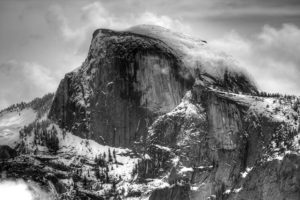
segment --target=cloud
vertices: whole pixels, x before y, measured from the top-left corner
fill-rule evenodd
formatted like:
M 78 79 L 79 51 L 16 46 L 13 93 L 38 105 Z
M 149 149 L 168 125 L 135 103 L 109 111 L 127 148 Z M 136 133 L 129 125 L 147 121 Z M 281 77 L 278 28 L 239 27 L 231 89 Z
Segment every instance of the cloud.
M 132 23 L 132 25 L 144 24 L 148 24 L 161 26 L 178 32 L 183 32 L 187 33 L 191 32 L 191 28 L 189 25 L 185 25 L 184 22 L 178 19 L 174 19 L 167 16 L 163 15 L 160 16 L 150 12 L 144 12 L 146 13 L 142 13 L 140 16 L 134 17 L 136 16 L 133 17 L 134 19 Z
M 0 183 L 0 189 L 1 199 L 6 200 L 15 200 L 19 199 L 28 200 L 32 200 L 33 198 L 33 197 L 26 184 L 20 182 L 6 181 Z
M 20 179 L 18 180 L 5 180 L 0 182 L 0 188 L 1 200 L 21 200 L 19 199 L 26 200 L 35 200 L 39 199 L 48 200 L 52 199 L 50 194 L 48 194 L 44 191 L 36 184 L 32 182 L 26 182 Z
M 166 28 L 176 30 L 180 32 L 190 32 L 191 28 L 178 19 L 174 19 L 168 16 L 164 15 L 158 15 L 152 12 L 144 11 L 146 12 L 131 14 L 127 13 L 120 17 L 114 15 L 99 2 L 94 2 L 83 6 L 78 14 L 81 21 L 82 26 L 71 28 L 70 21 L 64 13 L 64 8 L 58 5 L 54 5 L 49 8 L 47 13 L 45 17 L 47 22 L 55 29 L 59 30 L 60 34 L 66 42 L 69 42 L 76 51 L 77 54 L 81 54 L 86 53 L 88 47 L 91 39 L 92 33 L 95 29 L 102 28 L 106 28 L 120 30 L 126 29 L 132 26 L 142 24 L 146 24 L 157 25 L 162 26 Z
M 61 6 L 57 5 L 52 5 L 48 10 L 48 11 L 45 16 L 45 18 L 48 23 L 54 30 L 58 30 L 62 37 L 68 41 L 71 41 L 72 39 L 76 39 L 77 37 L 81 35 L 80 30 L 81 29 L 74 29 L 73 31 L 69 25 L 69 24 L 68 20 L 63 13 L 64 12 Z
M 37 63 L 25 62 L 19 62 L 12 60 L 0 64 L 0 81 L 1 89 L 0 98 L 1 100 L 0 105 L 0 109 L 11 104 L 16 103 L 22 101 L 27 101 L 31 100 L 36 97 L 41 96 L 49 92 L 54 92 L 57 85 L 57 81 L 52 75 L 51 71 Z
M 300 87 L 299 89 L 300 81 L 300 59 L 299 55 L 300 49 L 300 28 L 292 24 L 284 24 L 278 29 L 265 24 L 260 33 L 256 34 L 250 38 L 247 38 L 234 31 L 230 32 L 222 38 L 211 41 L 210 45 L 215 48 L 220 49 L 235 57 L 246 70 L 250 72 L 262 90 L 283 93 L 300 95 Z

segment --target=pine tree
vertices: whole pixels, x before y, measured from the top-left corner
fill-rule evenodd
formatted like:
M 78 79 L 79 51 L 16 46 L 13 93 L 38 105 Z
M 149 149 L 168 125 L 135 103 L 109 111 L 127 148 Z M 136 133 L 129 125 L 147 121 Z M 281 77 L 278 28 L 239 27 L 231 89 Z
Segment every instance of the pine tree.
M 116 194 L 116 182 L 114 179 L 112 183 L 111 194 Z
M 54 129 L 54 125 L 52 129 L 52 130 L 49 131 L 46 136 L 46 145 L 51 152 L 55 154 L 56 154 L 59 149 L 59 140 L 57 136 L 57 132 L 55 128 Z
M 113 162 L 113 160 L 110 149 L 108 149 L 108 160 L 109 162 Z
M 100 176 L 100 182 L 102 182 L 102 184 L 105 180 L 105 173 L 104 175 L 103 171 L 101 171 Z
M 109 169 L 108 165 L 106 165 L 106 169 L 105 173 L 106 179 L 106 183 L 110 182 L 109 181 L 109 174 L 108 176 Z
M 96 164 L 97 165 L 99 161 L 97 156 L 96 154 L 94 161 Z
M 106 163 L 105 159 L 101 156 L 101 154 L 98 156 L 97 163 L 100 167 L 105 167 Z
M 114 148 L 113 153 L 113 157 L 115 161 L 116 163 L 117 161 L 116 156 L 116 152 Z
M 83 187 L 86 188 L 87 186 L 87 180 L 86 176 L 84 176 L 83 183 Z
M 62 131 L 63 139 L 65 139 L 66 134 L 66 130 L 64 128 Z
M 95 170 L 95 175 L 97 179 L 100 179 L 101 175 L 100 177 L 100 172 L 98 167 L 96 167 Z
M 73 190 L 77 191 L 76 192 L 77 195 L 78 189 L 77 184 L 74 182 L 73 183 Z
M 106 172 L 106 183 L 109 183 L 109 179 L 110 181 L 108 174 L 108 172 Z
M 35 129 L 34 134 L 34 140 L 33 140 L 35 147 L 37 144 L 37 129 Z

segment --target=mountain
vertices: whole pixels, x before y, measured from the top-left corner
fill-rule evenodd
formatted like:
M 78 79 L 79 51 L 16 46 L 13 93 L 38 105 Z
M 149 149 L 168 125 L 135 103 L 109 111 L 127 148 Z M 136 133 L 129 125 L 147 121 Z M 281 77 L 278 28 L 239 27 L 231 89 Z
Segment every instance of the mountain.
M 1 139 L 0 154 L 2 161 L 1 172 L 8 178 L 21 178 L 33 181 L 40 191 L 46 191 L 48 199 L 109 199 L 198 200 L 211 199 L 224 200 L 281 199 L 298 200 L 300 196 L 300 117 L 300 97 L 259 92 L 252 79 L 231 57 L 210 47 L 209 43 L 157 26 L 141 25 L 122 31 L 99 29 L 94 32 L 87 57 L 81 67 L 67 74 L 60 83 L 55 95 L 49 95 L 34 103 L 16 105 L 0 113 L 0 136 L 6 140 Z
M 135 140 L 141 136 L 146 135 L 148 126 L 152 123 L 155 118 L 174 109 L 180 102 L 185 93 L 193 87 L 197 74 L 201 74 L 206 84 L 231 91 L 238 91 L 255 94 L 256 88 L 245 74 L 240 72 L 232 61 L 221 54 L 217 54 L 209 49 L 204 42 L 197 42 L 181 35 L 177 35 L 161 27 L 141 26 L 132 28 L 127 31 L 122 32 L 100 29 L 95 31 L 87 58 L 79 69 L 66 75 L 59 85 L 49 116 L 53 120 L 68 130 L 83 137 L 93 139 L 101 143 L 117 146 L 130 147 Z M 191 58 L 187 63 L 188 51 L 194 51 L 200 57 L 196 59 Z

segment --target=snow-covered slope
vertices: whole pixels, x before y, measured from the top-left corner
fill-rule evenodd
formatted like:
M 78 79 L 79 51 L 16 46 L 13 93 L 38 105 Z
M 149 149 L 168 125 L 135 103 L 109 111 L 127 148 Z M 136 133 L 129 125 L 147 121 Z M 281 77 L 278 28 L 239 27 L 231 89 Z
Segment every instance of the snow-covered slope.
M 78 187 L 80 188 L 76 195 L 89 195 L 94 198 L 110 197 L 116 193 L 123 199 L 138 199 L 134 195 L 141 195 L 147 198 L 154 189 L 168 186 L 167 183 L 159 179 L 148 180 L 148 183 L 140 183 L 137 181 L 138 177 L 138 165 L 141 159 L 132 149 L 121 148 L 117 148 L 100 144 L 92 140 L 81 138 L 70 133 L 60 129 L 56 124 L 40 121 L 35 123 L 30 133 L 23 133 L 21 138 L 22 142 L 18 149 L 24 153 L 10 161 L 6 162 L 5 167 L 9 166 L 13 170 L 8 169 L 8 174 L 19 168 L 23 168 L 23 163 L 28 171 L 35 168 L 35 173 L 27 173 L 19 172 L 12 174 L 11 178 L 20 178 L 34 180 L 39 178 L 40 174 L 46 173 L 48 177 L 58 177 L 55 184 L 64 189 L 66 191 L 62 194 L 57 194 L 57 188 L 49 191 L 51 196 L 55 196 L 61 198 L 66 195 L 71 199 L 75 197 L 72 191 Z M 54 154 L 50 150 L 40 139 L 43 133 L 39 131 L 43 123 L 46 124 L 47 130 L 51 132 L 55 129 L 55 134 L 58 139 L 59 150 Z M 48 181 L 42 183 L 49 187 L 53 187 Z M 98 164 L 97 159 L 103 160 L 105 164 Z
M 30 102 L 26 103 L 22 102 L 18 104 L 14 104 L 6 109 L 0 111 L 0 145 L 7 145 L 14 148 L 20 143 L 20 136 L 19 131 L 30 124 L 37 120 L 41 120 L 46 119 L 53 99 L 53 94 L 47 94 L 40 98 L 36 98 Z
M 26 108 L 26 109 L 18 111 L 19 110 L 11 111 L 13 112 L 7 111 L 0 113 L 0 145 L 7 145 L 13 148 L 16 146 L 20 139 L 19 136 L 19 131 L 27 125 L 31 123 L 36 120 L 36 112 L 31 108 Z

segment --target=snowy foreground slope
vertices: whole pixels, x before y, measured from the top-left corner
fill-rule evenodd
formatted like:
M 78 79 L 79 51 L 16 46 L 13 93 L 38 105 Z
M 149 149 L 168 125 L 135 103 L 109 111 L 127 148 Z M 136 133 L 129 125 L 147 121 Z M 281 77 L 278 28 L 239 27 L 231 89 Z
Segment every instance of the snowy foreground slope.
M 65 76 L 61 82 L 55 95 L 47 95 L 32 102 L 15 105 L 0 112 L 0 156 L 2 180 L 11 179 L 21 179 L 26 181 L 37 199 L 138 199 L 161 200 L 254 200 L 296 200 L 300 199 L 300 117 L 300 97 L 275 94 L 259 93 L 252 81 L 237 65 L 231 58 L 210 48 L 206 42 L 193 39 L 160 27 L 143 25 L 135 27 L 123 32 L 101 29 L 95 31 L 87 58 L 81 67 Z
M 18 138 L 15 142 L 21 145 L 17 146 L 18 156 L 7 160 L 3 164 L 1 169 L 7 177 L 16 178 L 21 178 L 39 183 L 41 188 L 47 192 L 47 199 L 72 199 L 79 198 L 104 199 L 112 196 L 122 199 L 147 199 L 152 195 L 152 199 L 174 199 L 178 198 L 199 199 L 206 197 L 220 199 L 211 189 L 207 192 L 207 187 L 212 187 L 209 179 L 213 176 L 218 167 L 205 156 L 209 148 L 204 144 L 207 139 L 205 135 L 207 123 L 206 112 L 202 105 L 194 102 L 193 91 L 189 91 L 178 106 L 170 112 L 158 118 L 149 128 L 149 138 L 147 142 L 148 150 L 141 152 L 126 148 L 117 148 L 100 144 L 92 140 L 83 139 L 61 129 L 55 124 L 50 122 L 46 125 L 48 130 L 56 129 L 56 135 L 59 140 L 59 148 L 55 154 L 34 135 L 42 134 L 36 131 L 37 126 L 28 134 Z M 222 198 L 244 199 L 248 191 L 249 182 L 257 181 L 256 173 L 260 173 L 263 165 L 272 165 L 265 169 L 271 170 L 274 162 L 280 166 L 291 156 L 300 155 L 299 133 L 291 134 L 293 130 L 298 129 L 299 123 L 298 119 L 299 111 L 295 107 L 298 98 L 270 97 L 261 97 L 224 92 L 213 89 L 207 89 L 207 92 L 212 92 L 225 100 L 233 101 L 243 106 L 249 106 L 245 118 L 245 122 L 254 127 L 263 127 L 267 124 L 262 124 L 261 119 L 265 117 L 272 123 L 278 123 L 285 127 L 284 131 L 279 129 L 279 133 L 274 131 L 270 139 L 261 150 L 256 162 L 250 161 L 240 169 L 238 181 L 230 186 L 224 186 Z M 17 127 L 30 124 L 33 114 L 29 115 L 31 120 L 26 122 L 15 116 L 15 111 L 2 114 L 3 119 L 7 117 L 6 123 L 14 116 L 18 119 L 13 124 Z M 105 161 L 105 165 L 99 165 L 96 158 L 101 158 Z M 27 108 L 20 111 L 21 115 L 33 110 Z M 36 118 L 36 123 L 50 120 Z M 167 190 L 173 190 L 168 198 Z M 291 173 L 290 168 L 294 165 L 290 165 L 287 173 Z M 297 186 L 297 182 L 291 182 L 290 184 Z M 252 152 L 250 156 L 255 156 L 256 152 Z M 42 196 L 36 191 L 36 197 Z M 248 199 L 255 199 L 250 194 Z M 298 177 L 293 174 L 292 180 Z M 182 189 L 188 193 L 183 195 Z M 244 137 L 251 138 L 251 134 Z M 96 175 L 98 168 L 100 175 Z M 255 120 L 249 118 L 256 116 Z M 263 139 L 257 139 L 256 143 Z M 161 166 L 155 166 L 156 162 Z M 222 174 L 223 178 L 227 174 Z
M 145 193 L 157 188 L 169 185 L 159 179 L 155 179 L 148 182 L 148 184 L 142 183 L 133 183 L 138 178 L 135 173 L 139 158 L 132 150 L 125 148 L 115 148 L 110 146 L 102 145 L 92 140 L 83 139 L 70 133 L 60 129 L 56 124 L 52 123 L 46 117 L 40 118 L 36 117 L 36 112 L 29 108 L 12 111 L 2 112 L 1 125 L 6 128 L 0 132 L 6 140 L 1 140 L 2 145 L 10 145 L 12 148 L 16 146 L 16 150 L 21 153 L 16 157 L 12 154 L 13 159 L 8 158 L 9 151 L 2 150 L 2 158 L 1 172 L 5 174 L 5 178 L 21 178 L 38 182 L 41 188 L 46 191 L 47 195 L 44 193 L 39 194 L 40 190 L 35 191 L 34 195 L 37 199 L 41 198 L 54 199 L 69 198 L 67 199 L 82 198 L 89 196 L 96 199 L 100 199 L 117 194 L 121 198 L 128 195 Z M 55 135 L 58 139 L 58 151 L 54 153 L 40 139 L 38 135 L 43 134 L 39 130 L 38 126 L 44 126 L 49 131 L 55 130 Z M 15 131 L 13 135 L 5 134 L 8 129 Z M 26 133 L 25 129 L 33 125 L 32 131 Z M 83 182 L 78 187 L 74 185 L 81 181 Z M 100 159 L 104 161 L 103 165 L 98 163 Z M 48 179 L 56 181 L 51 184 Z M 29 186 L 35 187 L 33 184 Z M 44 188 L 45 184 L 48 187 Z M 28 117 L 26 120 L 24 116 Z

